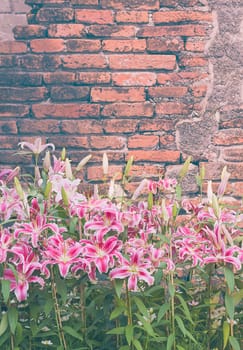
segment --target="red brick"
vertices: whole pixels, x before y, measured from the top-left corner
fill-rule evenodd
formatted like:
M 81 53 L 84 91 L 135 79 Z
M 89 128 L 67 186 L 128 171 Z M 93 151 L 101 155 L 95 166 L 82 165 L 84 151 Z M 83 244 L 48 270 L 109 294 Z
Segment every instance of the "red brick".
M 35 134 L 44 133 L 44 134 L 48 133 L 52 134 L 53 133 L 60 133 L 60 129 L 59 124 L 56 120 L 33 120 L 25 119 L 23 120 L 21 119 L 18 124 L 20 134 L 21 133 L 26 133 L 34 135 Z
M 213 143 L 216 145 L 230 145 L 243 144 L 243 129 L 224 129 L 226 130 L 221 130 L 216 133 L 213 138 Z
M 101 113 L 102 116 L 109 117 L 152 117 L 154 113 L 154 109 L 153 104 L 149 103 L 150 102 L 147 102 L 143 103 L 117 103 L 105 105 Z
M 76 52 L 98 52 L 101 48 L 101 42 L 98 40 L 94 40 L 76 39 L 71 39 L 66 41 L 67 51 Z
M 71 3 L 74 5 L 78 5 L 93 6 L 97 6 L 99 2 L 99 0 L 71 0 Z
M 184 25 L 179 25 L 163 26 L 153 27 L 155 26 L 150 26 L 139 29 L 137 33 L 137 37 L 152 37 L 171 36 L 192 36 L 190 37 L 199 36 L 205 36 L 207 33 L 208 27 L 203 25 L 195 24 L 186 24 Z
M 153 20 L 155 24 L 171 23 L 182 22 L 197 22 L 204 21 L 211 22 L 212 20 L 212 14 L 208 12 L 202 11 L 159 11 L 161 12 L 157 12 L 153 13 Z
M 205 43 L 206 45 L 205 41 L 187 41 L 185 45 L 185 49 L 188 51 L 199 52 L 204 52 L 205 48 Z
M 129 159 L 132 155 L 134 158 L 135 162 L 138 161 L 160 162 L 165 162 L 174 163 L 179 161 L 180 159 L 180 153 L 179 151 L 161 150 L 136 150 L 128 152 L 128 153 L 126 158 Z
M 33 52 L 45 52 L 49 53 L 54 52 L 58 52 L 65 51 L 65 44 L 63 39 L 51 39 L 47 38 L 49 39 L 35 39 L 30 41 L 30 47 Z
M 59 118 L 77 118 L 90 116 L 91 117 L 98 117 L 100 113 L 100 107 L 99 105 L 91 104 L 78 104 L 80 103 L 74 104 L 48 104 L 44 103 L 46 104 L 36 104 L 32 106 L 33 113 L 36 118 L 44 118 L 48 117 Z
M 94 133 L 100 134 L 103 132 L 101 123 L 99 121 L 95 120 L 86 120 L 85 122 L 82 120 L 66 120 L 62 122 L 62 131 L 69 134 L 84 134 L 82 135 L 91 134 L 96 134 Z
M 0 68 L 11 68 L 15 66 L 16 65 L 16 61 L 15 56 L 5 55 L 1 56 L 0 57 Z
M 89 68 L 106 68 L 107 64 L 105 56 L 100 54 L 72 54 L 74 55 L 69 55 L 61 56 L 62 62 L 64 68 L 72 69 Z
M 91 89 L 91 100 L 94 102 L 136 102 L 145 101 L 145 93 L 144 88 L 120 88 L 106 87 L 98 88 L 100 87 L 95 87 Z
M 26 69 L 31 71 L 34 70 L 39 70 L 50 71 L 55 70 L 59 68 L 61 64 L 61 61 L 60 56 L 46 55 L 33 55 L 29 54 L 27 55 L 19 56 L 17 59 L 17 66 L 22 69 Z
M 221 151 L 222 153 L 222 157 L 225 161 L 234 162 L 243 162 L 243 146 L 239 147 L 234 146 L 225 148 Z
M 186 81 L 187 85 L 188 84 L 187 80 L 199 80 L 204 79 L 208 77 L 208 73 L 198 72 L 193 72 L 187 71 L 189 72 L 184 72 L 163 73 L 158 73 L 157 76 L 157 82 L 160 84 L 166 84 L 170 82 L 174 83 L 175 82 L 181 82 Z
M 0 54 L 8 54 L 23 53 L 27 52 L 27 44 L 23 42 L 7 41 L 3 41 L 1 42 L 0 43 Z
M 1 134 L 0 139 L 0 148 L 5 149 L 9 149 L 13 150 L 13 148 L 16 148 L 17 150 L 17 146 L 20 141 L 18 137 L 14 136 L 2 136 Z
M 128 40 L 122 39 L 124 40 L 103 40 L 103 49 L 104 51 L 115 52 L 144 52 L 146 49 L 146 43 L 145 39 L 126 39 Z
M 77 73 L 76 81 L 79 83 L 86 84 L 105 84 L 110 83 L 111 79 L 111 73 L 107 72 L 81 72 Z
M 181 97 L 186 95 L 187 93 L 188 88 L 187 87 L 179 86 L 155 86 L 157 87 L 152 87 L 148 89 L 148 91 L 149 97 L 153 98 L 168 97 Z
M 124 148 L 126 144 L 126 140 L 124 137 L 114 136 L 91 136 L 90 139 L 90 145 L 92 148 L 93 149 L 104 149 L 102 150 L 109 149 L 122 149 Z
M 41 86 L 42 84 L 42 74 L 38 73 L 26 73 L 8 72 L 4 71 L 6 72 L 0 72 L 0 85 L 4 86 L 8 85 L 9 86 Z
M 51 99 L 55 101 L 59 101 L 76 100 L 84 101 L 82 100 L 89 100 L 90 93 L 90 89 L 89 87 L 77 86 L 57 86 L 51 88 Z
M 87 170 L 87 176 L 88 180 L 102 180 L 104 177 L 103 169 L 102 166 L 89 166 Z M 116 179 L 121 179 L 123 170 L 122 166 L 116 165 L 110 165 L 108 171 L 108 177 L 112 177 L 115 175 L 116 175 Z
M 204 84 L 205 85 L 196 85 L 192 87 L 192 92 L 193 96 L 198 97 L 204 97 L 206 94 L 208 86 Z
M 65 23 L 63 24 L 53 24 L 49 25 L 48 30 L 48 36 L 51 37 L 60 37 L 67 38 L 76 37 L 80 38 L 80 36 L 82 36 L 86 33 L 84 32 L 85 26 L 82 24 L 77 24 L 71 23 L 69 24 Z
M 19 164 L 25 165 L 25 164 L 29 165 L 30 164 L 30 160 L 29 157 L 25 157 L 20 155 L 21 154 L 17 154 L 17 147 L 16 149 L 16 153 L 13 152 L 13 150 L 1 150 L 0 153 L 1 164 L 4 165 L 11 165 L 11 167 L 15 167 L 21 165 Z
M 53 143 L 56 147 L 63 148 L 65 145 L 69 151 L 70 148 L 87 149 L 89 148 L 88 138 L 85 136 L 68 136 L 60 135 L 58 136 L 51 136 L 48 138 L 48 142 Z
M 136 33 L 136 28 L 133 26 L 128 25 L 126 26 L 118 25 L 114 24 L 116 25 L 92 25 L 88 27 L 88 34 L 95 37 L 110 37 L 125 38 L 134 37 Z
M 49 8 L 45 7 L 43 8 L 42 8 L 37 12 L 36 19 L 38 21 L 41 23 L 61 23 L 70 22 L 73 20 L 74 16 L 74 10 L 71 8 L 66 8 L 68 7 L 62 8 L 57 8 L 59 7 L 53 8 Z
M 171 70 L 175 68 L 176 62 L 176 56 L 172 55 L 134 55 L 130 54 L 128 55 L 115 55 L 109 56 L 110 68 L 112 69 L 131 70 L 135 69 L 140 70 L 145 70 L 150 69 L 154 70 L 159 69 L 164 69 Z
M 134 135 L 128 138 L 128 147 L 129 149 L 134 148 L 138 148 L 148 149 L 146 148 L 152 149 L 157 148 L 155 147 L 159 146 L 159 136 L 153 135 Z
M 202 67 L 207 65 L 208 64 L 208 60 L 206 58 L 202 57 L 197 57 L 193 56 L 195 57 L 184 57 L 180 59 L 179 64 L 180 67 Z
M 64 4 L 68 1 L 66 0 L 25 0 L 26 4 Z
M 13 134 L 17 134 L 18 132 L 17 125 L 16 127 L 16 122 L 14 121 L 0 121 L 0 134 L 6 134 L 4 135 Z M 2 159 L 1 160 L 2 162 Z
M 125 134 L 128 133 L 133 133 L 136 131 L 138 123 L 137 120 L 133 119 L 134 120 L 124 119 L 119 119 L 117 120 L 111 119 L 109 120 L 104 120 L 103 123 L 103 128 L 106 133 L 117 133 L 119 130 L 119 133 Z
M 112 76 L 112 80 L 114 85 L 119 86 L 150 86 L 155 85 L 156 81 L 156 74 L 152 72 L 131 72 L 127 73 L 123 72 L 121 73 L 113 73 Z
M 139 123 L 139 129 L 141 132 L 156 131 L 171 131 L 175 129 L 175 120 L 168 119 L 156 118 L 157 119 L 149 120 L 141 120 Z
M 159 0 L 148 0 L 150 1 L 144 0 L 135 0 L 131 1 L 123 0 L 101 0 L 101 6 L 104 8 L 123 9 L 132 8 L 130 9 L 141 10 L 155 10 L 160 8 L 160 5 Z
M 33 88 L 29 87 L 30 88 L 26 88 L 20 87 L 22 88 L 10 87 L 1 87 L 0 90 L 0 100 L 1 102 L 12 101 L 20 102 L 29 101 L 38 101 L 43 100 L 46 98 L 47 94 L 47 89 L 43 87 L 37 87 Z
M 49 72 L 43 74 L 44 82 L 47 84 L 58 84 L 67 83 L 71 83 L 75 82 L 76 77 L 74 72 L 55 72 L 49 73 Z
M 139 177 L 143 178 L 148 177 L 158 177 L 163 175 L 165 171 L 164 167 L 160 165 L 147 165 L 149 164 L 143 165 L 136 165 L 136 164 L 132 166 L 128 175 L 134 178 L 138 178 Z M 138 187 L 139 184 L 138 183 L 136 187 Z
M 239 117 L 235 117 L 237 118 L 233 118 L 233 119 L 220 122 L 220 127 L 223 128 L 242 128 L 243 130 L 243 118 Z
M 157 103 L 156 108 L 156 114 L 168 115 L 179 114 L 187 114 L 189 111 L 188 105 L 178 102 L 160 102 L 162 103 Z
M 15 39 L 27 39 L 38 38 L 42 38 L 46 37 L 47 33 L 47 29 L 45 26 L 33 24 L 28 24 L 30 25 L 22 26 L 16 26 L 13 30 Z
M 5 104 L 1 105 L 0 106 L 0 118 L 5 117 L 3 118 L 15 117 L 13 118 L 25 117 L 29 115 L 29 110 L 30 110 L 29 106 L 25 105 Z
M 230 176 L 230 180 L 242 180 L 243 168 L 243 163 L 237 162 L 238 163 L 224 162 L 201 162 L 200 165 L 205 167 L 205 179 L 208 180 L 219 180 L 221 179 L 221 175 L 224 167 L 227 166 L 227 171 L 231 174 Z
M 148 23 L 149 19 L 149 15 L 147 11 L 120 11 L 116 13 L 116 17 L 115 18 L 117 23 Z
M 160 138 L 160 145 L 162 145 L 166 147 L 167 148 L 171 147 L 172 146 L 176 146 L 176 143 L 175 136 L 170 134 L 164 134 L 166 135 L 161 135 Z
M 110 24 L 114 23 L 114 16 L 112 11 L 108 10 L 103 10 L 85 9 L 79 9 L 75 10 L 75 19 L 77 23 L 79 22 L 83 23 L 96 24 Z
M 184 49 L 184 42 L 182 39 L 178 38 L 167 38 L 164 37 L 160 38 L 147 39 L 147 47 L 148 51 L 153 52 L 165 52 L 170 51 L 175 52 L 180 51 Z

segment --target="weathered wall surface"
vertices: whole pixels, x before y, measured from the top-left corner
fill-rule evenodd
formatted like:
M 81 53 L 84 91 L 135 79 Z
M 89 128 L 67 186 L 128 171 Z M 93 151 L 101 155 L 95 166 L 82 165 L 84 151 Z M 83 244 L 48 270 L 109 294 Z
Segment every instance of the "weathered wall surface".
M 0 138 L 0 156 L 2 166 L 16 164 L 16 157 L 10 156 L 20 140 L 28 140 L 41 135 L 43 139 L 55 143 L 58 147 L 67 146 L 71 158 L 75 161 L 90 153 L 94 155 L 85 176 L 87 180 L 95 180 L 101 172 L 99 165 L 103 152 L 107 151 L 110 161 L 111 173 L 120 172 L 126 159 L 131 155 L 135 157 L 134 176 L 147 174 L 153 176 L 164 173 L 173 174 L 179 170 L 183 161 L 188 155 L 192 155 L 191 178 L 186 182 L 187 192 L 195 193 L 197 188 L 191 179 L 201 164 L 205 165 L 209 177 L 219 182 L 221 170 L 226 163 L 232 174 L 228 194 L 239 197 L 243 195 L 243 67 L 242 63 L 243 5 L 240 0 L 133 0 L 26 0 L 26 4 L 19 0 L 4 0 L 0 7 L 0 17 L 5 19 L 0 22 Z M 12 39 L 10 28 L 14 22 L 14 39 Z

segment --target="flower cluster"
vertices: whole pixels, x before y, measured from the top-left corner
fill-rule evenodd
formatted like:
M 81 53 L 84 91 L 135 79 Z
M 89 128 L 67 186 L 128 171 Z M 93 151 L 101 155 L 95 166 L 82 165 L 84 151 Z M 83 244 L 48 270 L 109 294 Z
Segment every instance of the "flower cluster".
M 182 263 L 186 264 L 188 269 L 198 266 L 203 267 L 209 264 L 231 267 L 232 271 L 241 270 L 243 259 L 243 250 L 240 242 L 242 233 L 237 227 L 237 223 L 242 221 L 242 216 L 231 210 L 221 208 L 218 197 L 211 193 L 207 201 L 192 204 L 188 199 L 181 203 L 172 195 L 166 197 L 167 192 L 173 193 L 177 183 L 175 179 L 161 179 L 157 181 L 146 181 L 145 191 L 160 198 L 155 202 L 149 203 L 142 196 L 140 200 L 123 201 L 115 198 L 94 196 L 87 198 L 80 191 L 80 179 L 74 177 L 69 160 L 53 156 L 52 160 L 46 157 L 43 176 L 35 181 L 36 189 L 35 194 L 27 188 L 23 188 L 17 177 L 20 169 L 6 169 L 0 173 L 0 216 L 1 220 L 0 233 L 0 261 L 3 267 L 2 279 L 10 280 L 10 287 L 19 302 L 27 298 L 30 283 L 38 283 L 42 289 L 50 277 L 50 267 L 56 264 L 62 278 L 70 277 L 77 278 L 81 274 L 87 274 L 91 282 L 96 282 L 101 274 L 106 274 L 111 280 L 118 279 L 126 280 L 129 291 L 135 291 L 154 284 L 154 275 L 161 268 L 164 274 L 179 270 Z M 29 148 L 36 157 L 49 146 L 54 150 L 54 144 L 41 145 L 41 141 L 37 140 L 34 144 L 23 142 L 20 146 Z M 181 207 L 187 214 L 187 221 L 177 220 Z

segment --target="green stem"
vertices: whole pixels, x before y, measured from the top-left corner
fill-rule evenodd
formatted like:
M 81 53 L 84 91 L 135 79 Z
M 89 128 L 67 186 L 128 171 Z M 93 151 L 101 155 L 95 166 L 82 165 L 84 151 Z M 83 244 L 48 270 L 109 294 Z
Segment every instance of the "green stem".
M 86 331 L 86 326 L 87 328 L 86 321 L 86 317 L 85 300 L 85 287 L 84 283 L 81 283 L 80 286 L 80 308 L 81 310 L 82 332 L 85 339 Z
M 59 340 L 64 350 L 67 350 L 67 347 L 65 337 L 64 335 L 62 323 L 60 311 L 58 303 L 56 287 L 54 277 L 53 265 L 50 269 L 51 271 L 51 280 L 52 294 L 54 301 L 55 314 L 58 331 L 59 336 Z
M 171 320 L 172 334 L 174 335 L 173 348 L 175 350 L 176 350 L 176 345 L 175 328 L 175 303 L 174 292 L 173 295 L 171 297 Z M 174 286 L 174 279 L 173 270 L 170 275 L 170 282 L 172 286 L 173 288 Z
M 127 304 L 128 320 L 128 325 L 132 325 L 133 321 L 132 323 L 132 317 L 131 302 L 130 296 L 128 288 L 128 284 L 126 280 L 126 298 Z

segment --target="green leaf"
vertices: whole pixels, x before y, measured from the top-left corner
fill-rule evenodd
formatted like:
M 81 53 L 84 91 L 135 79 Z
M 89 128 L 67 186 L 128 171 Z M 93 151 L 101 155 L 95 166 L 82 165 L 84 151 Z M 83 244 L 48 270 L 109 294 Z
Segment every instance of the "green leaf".
M 121 347 L 120 346 L 119 350 L 130 350 L 130 346 L 126 345 Z
M 177 315 L 175 315 L 175 319 L 177 323 L 179 328 L 185 337 L 187 331 L 181 318 Z
M 187 304 L 181 295 L 177 294 L 176 293 L 176 298 L 178 298 L 180 302 L 184 313 L 187 319 L 193 324 L 194 324 L 194 323 L 191 317 L 190 311 Z
M 163 318 L 166 313 L 170 308 L 170 304 L 168 303 L 166 303 L 162 305 L 159 310 L 158 315 L 158 322 Z
M 171 297 L 174 297 L 175 293 L 175 288 L 173 284 L 170 283 L 172 282 L 169 282 L 168 287 L 169 293 Z
M 115 328 L 114 328 L 106 333 L 107 334 L 111 334 L 120 335 L 124 334 L 125 330 L 125 327 L 117 327 Z
M 133 342 L 133 344 L 136 349 L 137 350 L 143 350 L 142 346 L 138 339 L 133 339 L 132 344 Z
M 148 318 L 148 311 L 141 299 L 140 299 L 137 297 L 133 297 L 133 300 L 136 304 L 138 309 L 141 313 L 144 316 Z
M 226 310 L 229 316 L 230 320 L 233 320 L 234 318 L 234 300 L 232 296 L 227 293 L 225 296 L 225 304 Z
M 15 338 L 15 343 L 16 345 L 20 345 L 20 344 L 23 340 L 23 329 L 22 325 L 18 322 L 17 324 Z
M 123 284 L 124 284 L 124 280 L 120 279 L 116 279 L 115 281 L 114 279 L 114 285 L 115 291 L 118 297 L 119 298 L 120 298 L 122 290 Z
M 132 324 L 128 324 L 125 328 L 125 333 L 126 339 L 130 347 L 131 343 L 133 337 L 133 333 L 134 329 Z
M 226 281 L 229 288 L 230 292 L 233 292 L 234 290 L 235 283 L 234 274 L 232 270 L 226 267 L 225 266 L 224 272 Z
M 223 326 L 223 350 L 226 348 L 229 338 L 230 332 L 230 326 L 228 322 L 226 321 L 224 321 Z
M 232 295 L 234 302 L 235 307 L 237 305 L 242 301 L 243 297 L 243 289 L 242 289 L 238 291 L 233 293 Z
M 8 280 L 2 280 L 1 282 L 1 286 L 3 298 L 4 303 L 8 303 L 7 302 L 9 298 L 10 292 L 10 281 Z
M 115 308 L 112 312 L 110 316 L 110 320 L 112 320 L 116 318 L 120 315 L 125 311 L 125 307 L 123 306 L 119 306 Z
M 18 318 L 18 312 L 16 308 L 12 306 L 11 306 L 8 311 L 7 313 L 8 315 L 8 321 L 11 333 L 14 334 L 17 326 Z
M 79 341 L 83 341 L 83 336 L 76 331 L 76 330 L 71 327 L 68 326 L 64 326 L 63 328 L 64 332 L 70 335 L 75 338 L 81 340 Z
M 142 326 L 141 326 L 150 336 L 155 337 L 156 335 L 153 329 L 153 328 L 149 322 L 142 316 L 136 313 L 136 315 L 138 319 L 142 324 Z
M 125 168 L 123 178 L 123 183 L 128 176 L 131 168 L 131 167 L 133 163 L 134 158 L 132 155 L 128 160 Z
M 61 297 L 63 303 L 64 305 L 67 299 L 67 286 L 64 280 L 60 278 L 57 278 L 56 280 L 56 284 L 57 292 Z
M 171 350 L 173 346 L 174 342 L 174 334 L 170 334 L 168 338 L 167 343 L 166 350 Z
M 0 337 L 4 334 L 7 329 L 8 325 L 8 320 L 7 313 L 3 313 L 5 314 L 2 314 L 2 318 L 0 324 Z
M 179 345 L 176 345 L 177 349 L 180 350 L 187 350 L 185 348 Z
M 238 341 L 235 337 L 231 336 L 229 337 L 229 341 L 233 349 L 234 350 L 240 350 L 240 345 Z

